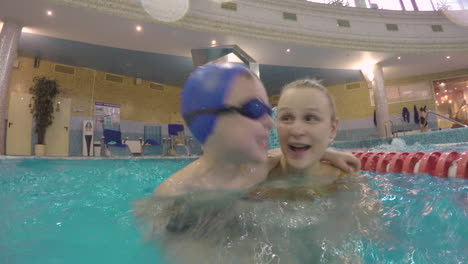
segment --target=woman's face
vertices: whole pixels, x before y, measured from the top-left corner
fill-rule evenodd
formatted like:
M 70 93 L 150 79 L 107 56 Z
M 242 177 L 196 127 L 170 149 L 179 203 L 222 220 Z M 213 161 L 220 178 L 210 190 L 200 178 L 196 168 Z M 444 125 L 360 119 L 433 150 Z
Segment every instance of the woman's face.
M 268 141 L 269 131 L 273 125 L 273 119 L 267 114 L 266 114 L 257 119 L 252 119 L 237 113 L 229 113 L 231 114 L 220 115 L 213 133 L 210 137 L 211 144 L 216 145 L 217 153 L 223 153 L 228 156 L 229 160 L 235 162 L 261 162 L 266 161 L 268 148 Z M 252 76 L 239 76 L 233 82 L 225 103 L 225 105 L 240 107 L 247 102 L 253 99 L 259 99 L 268 105 L 268 99 L 266 91 L 261 81 Z
M 336 134 L 337 122 L 331 120 L 332 110 L 327 97 L 322 91 L 312 88 L 288 88 L 283 93 L 280 98 L 278 106 L 277 131 L 281 149 L 289 167 L 299 170 L 303 170 L 309 168 L 319 161 L 327 147 L 333 140 Z

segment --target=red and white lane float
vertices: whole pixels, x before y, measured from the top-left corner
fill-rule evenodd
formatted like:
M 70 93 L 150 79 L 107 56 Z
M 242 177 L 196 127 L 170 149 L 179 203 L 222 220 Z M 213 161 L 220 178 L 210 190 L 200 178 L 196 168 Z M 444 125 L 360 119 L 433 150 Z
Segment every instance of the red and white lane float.
M 378 161 L 376 167 L 376 171 L 382 173 L 387 172 L 389 169 L 390 162 L 397 153 L 395 152 L 387 152 L 389 153 L 385 153 Z
M 369 171 L 375 171 L 380 173 L 384 173 L 388 172 L 393 173 L 419 174 L 424 173 L 439 177 L 457 178 L 468 179 L 468 151 L 461 153 L 454 151 L 449 151 L 445 152 L 430 152 L 426 153 L 420 152 L 415 152 L 411 153 L 405 152 L 352 152 L 361 162 L 362 170 Z
M 403 163 L 406 158 L 409 154 L 410 153 L 404 152 L 400 153 L 397 153 L 392 159 L 389 163 L 389 167 L 388 172 L 395 173 L 401 173 L 403 169 Z
M 439 152 L 429 152 L 424 155 L 420 161 L 417 172 L 420 173 L 426 173 L 435 176 L 435 167 L 437 162 L 441 155 L 441 153 Z
M 422 152 L 412 152 L 414 153 L 410 153 L 405 159 L 403 164 L 402 173 L 411 174 L 416 174 L 418 173 L 419 163 L 422 158 L 425 154 Z

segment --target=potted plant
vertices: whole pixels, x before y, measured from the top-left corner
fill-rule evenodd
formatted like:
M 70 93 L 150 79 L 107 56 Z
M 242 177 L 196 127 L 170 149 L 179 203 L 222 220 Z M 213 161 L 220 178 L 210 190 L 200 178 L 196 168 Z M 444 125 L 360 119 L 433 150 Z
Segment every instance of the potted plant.
M 33 86 L 29 90 L 32 95 L 32 99 L 31 112 L 35 121 L 35 130 L 37 134 L 38 140 L 35 146 L 35 156 L 41 156 L 45 155 L 46 149 L 45 142 L 45 136 L 47 127 L 51 125 L 53 121 L 54 105 L 54 100 L 59 93 L 59 86 L 56 80 L 52 80 L 45 77 L 35 77 Z

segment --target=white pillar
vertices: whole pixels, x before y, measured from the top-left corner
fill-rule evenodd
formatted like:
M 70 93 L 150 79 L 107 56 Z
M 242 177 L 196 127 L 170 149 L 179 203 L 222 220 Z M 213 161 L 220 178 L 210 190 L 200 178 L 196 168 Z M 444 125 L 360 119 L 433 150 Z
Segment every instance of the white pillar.
M 390 121 L 386 91 L 384 83 L 383 73 L 381 65 L 376 64 L 372 64 L 374 65 L 369 65 L 362 70 L 365 77 L 368 83 L 373 91 L 374 101 L 376 111 L 376 115 L 378 136 L 381 138 L 388 137 L 392 137 L 391 129 L 392 125 Z
M 14 61 L 17 57 L 18 46 L 22 28 L 22 26 L 18 24 L 6 21 L 3 26 L 0 36 L 0 155 L 5 155 L 6 133 L 6 124 L 8 108 L 7 101 L 9 94 L 9 86 L 12 68 Z

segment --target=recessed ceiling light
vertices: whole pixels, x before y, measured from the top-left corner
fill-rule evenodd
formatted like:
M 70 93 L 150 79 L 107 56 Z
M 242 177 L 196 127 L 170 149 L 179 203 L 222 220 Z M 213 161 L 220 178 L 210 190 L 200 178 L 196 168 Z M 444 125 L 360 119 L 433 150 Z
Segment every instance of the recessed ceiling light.
M 23 27 L 22 30 L 22 32 L 29 33 L 34 33 L 32 29 L 33 28 L 27 27 Z
M 446 56 L 446 59 L 450 59 L 451 57 L 450 56 Z
M 401 60 L 401 56 L 398 56 L 397 59 L 400 60 Z
M 211 45 L 216 45 L 217 43 L 217 41 L 216 40 L 212 40 L 211 43 Z
M 452 102 L 452 100 L 450 100 L 447 102 L 451 104 Z
M 140 32 L 142 31 L 142 27 L 139 25 L 137 25 L 136 28 L 137 31 Z
M 438 91 L 436 94 L 437 95 L 439 95 Z
M 289 48 L 285 51 L 287 52 L 290 52 L 291 50 Z
M 52 16 L 53 14 L 54 13 L 50 10 L 47 10 L 47 14 L 48 16 Z

